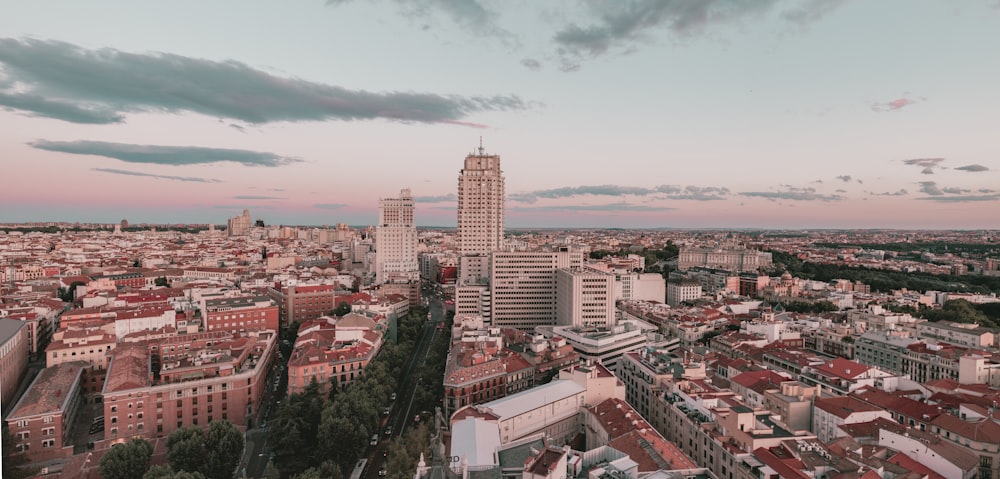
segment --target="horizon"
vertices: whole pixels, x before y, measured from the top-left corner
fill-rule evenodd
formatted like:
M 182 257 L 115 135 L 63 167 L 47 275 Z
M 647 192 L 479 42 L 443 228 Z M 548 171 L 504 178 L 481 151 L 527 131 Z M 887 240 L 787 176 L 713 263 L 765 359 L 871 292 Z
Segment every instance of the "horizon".
M 510 228 L 728 229 L 988 229 L 1000 227 L 1000 144 L 993 140 L 1000 115 L 1000 63 L 981 60 L 1000 56 L 1000 4 L 977 2 L 954 4 L 923 0 L 851 1 L 699 2 L 692 9 L 657 1 L 597 3 L 568 0 L 555 9 L 543 5 L 471 0 L 462 8 L 434 0 L 418 8 L 395 2 L 340 1 L 294 6 L 227 0 L 206 5 L 188 1 L 142 6 L 119 0 L 91 6 L 59 1 L 54 9 L 23 1 L 12 1 L 0 25 L 0 153 L 8 181 L 0 191 L 0 222 L 115 221 L 130 217 L 153 223 L 222 223 L 246 208 L 269 224 L 374 224 L 379 199 L 411 188 L 420 225 L 454 224 L 456 186 L 463 158 L 481 145 L 500 158 L 506 181 L 505 217 Z

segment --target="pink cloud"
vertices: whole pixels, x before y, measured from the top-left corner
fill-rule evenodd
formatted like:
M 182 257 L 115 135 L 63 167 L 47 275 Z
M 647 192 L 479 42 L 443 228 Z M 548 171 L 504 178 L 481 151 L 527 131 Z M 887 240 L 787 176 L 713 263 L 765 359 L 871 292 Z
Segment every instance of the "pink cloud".
M 926 99 L 927 98 L 912 98 L 902 97 L 886 102 L 873 102 L 871 105 L 871 109 L 876 112 L 881 112 L 896 111 L 908 106 L 918 103 Z

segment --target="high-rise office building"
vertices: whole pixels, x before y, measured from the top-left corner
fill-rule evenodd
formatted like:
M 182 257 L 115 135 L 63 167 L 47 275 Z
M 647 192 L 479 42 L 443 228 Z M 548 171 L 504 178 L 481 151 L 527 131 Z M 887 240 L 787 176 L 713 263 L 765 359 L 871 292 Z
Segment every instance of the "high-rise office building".
M 477 152 L 467 156 L 458 180 L 458 201 L 457 220 L 459 253 L 463 255 L 476 254 L 487 254 L 502 248 L 504 234 L 504 178 L 500 169 L 500 157 L 496 155 L 487 155 L 481 144 Z
M 233 217 L 228 220 L 227 236 L 244 236 L 249 234 L 252 222 L 249 210 L 244 209 L 242 215 Z
M 382 284 L 390 280 L 417 280 L 419 275 L 419 267 L 417 253 L 417 233 L 414 221 L 414 202 L 409 189 L 402 189 L 399 198 L 385 198 L 379 200 L 379 220 L 376 228 L 375 241 L 375 264 L 376 284 Z
M 493 326 L 514 328 L 532 332 L 536 326 L 555 325 L 557 316 L 557 270 L 564 268 L 582 268 L 583 253 L 564 246 L 557 251 L 521 251 L 495 252 L 491 254 L 489 288 L 490 321 Z

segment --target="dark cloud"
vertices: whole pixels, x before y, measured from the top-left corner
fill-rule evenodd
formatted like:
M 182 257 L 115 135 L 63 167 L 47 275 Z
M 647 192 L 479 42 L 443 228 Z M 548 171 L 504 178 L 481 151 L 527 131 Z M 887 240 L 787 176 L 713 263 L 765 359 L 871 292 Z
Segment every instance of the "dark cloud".
M 956 187 L 947 187 L 942 189 L 943 193 L 954 194 L 960 194 L 972 192 L 969 190 Z
M 976 190 L 980 193 L 988 194 L 989 193 L 993 193 L 997 191 L 992 189 L 986 188 L 982 188 L 978 190 Z
M 334 210 L 343 208 L 347 206 L 347 204 L 339 203 L 321 203 L 312 205 L 314 208 L 323 209 Z
M 717 25 L 736 22 L 744 18 L 770 12 L 778 2 L 774 0 L 740 1 L 721 0 L 624 0 L 588 2 L 592 24 L 581 26 L 572 22 L 555 33 L 554 39 L 564 70 L 578 70 L 581 60 L 595 58 L 614 51 L 628 54 L 635 50 L 638 44 L 651 41 L 654 33 L 664 31 L 673 36 L 685 37 L 703 32 Z M 781 19 L 801 25 L 816 20 L 836 7 L 839 2 L 814 0 L 809 2 L 799 3 L 796 8 L 778 13 Z
M 186 177 L 166 175 L 162 175 L 109 168 L 93 168 L 90 170 L 100 172 L 121 175 L 144 177 L 148 177 L 158 179 L 162 179 L 187 182 L 218 183 L 221 181 L 220 180 L 200 177 Z
M 421 203 L 431 203 L 448 202 L 457 201 L 457 197 L 454 193 L 450 193 L 445 195 L 431 196 L 417 196 L 413 197 L 414 202 Z
M 871 192 L 870 195 L 875 196 L 904 196 L 910 193 L 905 189 L 901 189 L 895 192 L 885 192 L 879 193 Z
M 728 188 L 720 187 L 709 187 L 666 185 L 661 185 L 649 188 L 641 187 L 614 185 L 585 185 L 587 186 L 565 187 L 512 194 L 508 195 L 508 199 L 518 202 L 533 203 L 540 199 L 554 199 L 586 195 L 603 196 L 641 196 L 658 195 L 665 199 L 705 201 L 721 200 L 732 193 Z
M 923 181 L 919 183 L 920 188 L 919 192 L 934 196 L 939 196 L 944 195 L 944 191 L 939 188 L 934 181 Z
M 944 162 L 945 158 L 919 158 L 915 159 L 902 160 L 904 164 L 914 166 L 922 167 L 921 174 L 934 174 L 934 169 L 943 169 L 940 163 Z
M 837 176 L 836 178 L 844 182 L 849 182 L 853 179 L 852 176 L 848 175 L 840 175 L 842 176 Z
M 525 109 L 528 105 L 516 96 L 469 97 L 410 92 L 367 92 L 293 78 L 278 77 L 236 61 L 213 61 L 165 53 L 135 54 L 112 49 L 88 50 L 62 41 L 0 39 L 0 60 L 9 85 L 15 83 L 30 86 L 29 92 L 0 91 L 0 106 L 23 111 L 30 115 L 42 116 L 80 123 L 120 123 L 126 113 L 151 112 L 191 112 L 255 124 L 283 121 L 305 121 L 385 119 L 406 122 L 469 124 L 461 120 L 474 113 Z
M 531 70 L 535 70 L 536 71 L 541 70 L 542 66 L 541 62 L 535 59 L 529 58 L 525 58 L 520 61 L 521 65 Z
M 287 198 L 281 197 L 266 196 L 252 195 L 238 195 L 232 197 L 232 199 L 245 200 L 283 200 Z
M 948 203 L 955 202 L 972 202 L 995 201 L 1000 200 L 1000 194 L 989 194 L 987 195 L 973 195 L 951 196 L 933 196 L 916 198 L 920 200 L 928 200 L 938 202 L 944 202 Z
M 819 193 L 813 188 L 798 188 L 786 186 L 785 191 L 761 191 L 741 192 L 740 195 L 748 197 L 758 197 L 773 200 L 812 201 L 821 201 L 826 202 L 839 201 L 844 198 L 838 194 L 830 195 Z
M 28 144 L 34 148 L 49 151 L 81 155 L 101 156 L 131 163 L 170 165 L 174 166 L 231 162 L 249 166 L 276 167 L 302 161 L 294 158 L 280 156 L 273 153 L 234 149 L 227 149 L 186 146 L 143 145 L 90 141 L 60 141 L 38 140 Z
M 847 190 L 841 189 L 836 189 L 835 192 L 838 193 L 847 193 Z
M 903 109 L 903 108 L 923 101 L 926 98 L 910 98 L 903 97 L 885 102 L 873 102 L 870 106 L 871 109 L 876 112 L 884 112 L 897 111 Z
M 991 170 L 987 167 L 982 165 L 976 164 L 972 164 L 970 165 L 966 165 L 954 169 L 968 172 L 982 172 Z

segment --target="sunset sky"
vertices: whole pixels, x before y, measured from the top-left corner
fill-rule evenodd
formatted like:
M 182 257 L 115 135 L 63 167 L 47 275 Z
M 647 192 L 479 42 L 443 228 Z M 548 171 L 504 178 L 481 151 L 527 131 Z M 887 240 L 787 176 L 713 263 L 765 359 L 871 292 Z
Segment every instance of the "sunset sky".
M 0 222 L 40 221 L 222 223 L 245 208 L 268 224 L 367 225 L 377 221 L 377 200 L 410 187 L 417 200 L 417 225 L 455 226 L 457 179 L 464 157 L 482 142 L 487 152 L 500 155 L 506 178 L 508 227 L 1000 228 L 1000 5 L 998 1 L 843 0 L 618 0 L 614 1 L 360 0 L 265 2 L 239 0 L 151 2 L 6 1 L 0 16 Z

